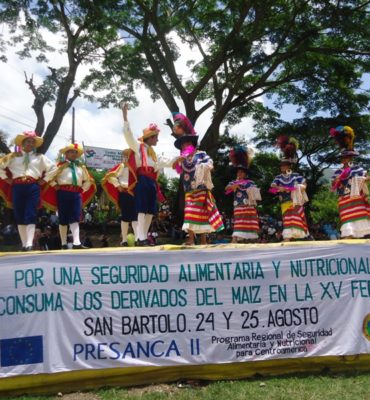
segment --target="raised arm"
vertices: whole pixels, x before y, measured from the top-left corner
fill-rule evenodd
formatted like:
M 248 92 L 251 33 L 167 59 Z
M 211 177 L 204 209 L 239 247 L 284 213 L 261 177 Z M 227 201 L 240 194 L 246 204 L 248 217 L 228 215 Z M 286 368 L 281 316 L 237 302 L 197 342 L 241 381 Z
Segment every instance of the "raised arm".
M 125 139 L 128 145 L 135 153 L 139 153 L 139 148 L 140 148 L 139 144 L 136 139 L 135 139 L 131 130 L 130 127 L 128 119 L 128 105 L 127 103 L 123 103 L 121 109 L 122 109 L 124 124 L 124 129 L 123 131 Z

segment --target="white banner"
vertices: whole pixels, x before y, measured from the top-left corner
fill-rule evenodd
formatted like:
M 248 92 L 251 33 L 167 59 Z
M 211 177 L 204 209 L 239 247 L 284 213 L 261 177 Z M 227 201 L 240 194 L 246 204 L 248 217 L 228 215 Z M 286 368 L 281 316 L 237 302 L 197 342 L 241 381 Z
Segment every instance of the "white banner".
M 116 165 L 122 162 L 122 150 L 104 148 L 89 146 L 84 145 L 85 158 L 86 162 L 86 166 L 92 168 L 106 169 L 110 169 Z
M 246 249 L 213 248 L 194 251 L 95 251 L 3 256 L 0 260 L 0 377 L 40 373 L 51 373 L 76 370 L 134 366 L 162 366 L 222 363 L 337 355 L 370 354 L 370 244 L 324 244 L 314 246 L 258 246 Z

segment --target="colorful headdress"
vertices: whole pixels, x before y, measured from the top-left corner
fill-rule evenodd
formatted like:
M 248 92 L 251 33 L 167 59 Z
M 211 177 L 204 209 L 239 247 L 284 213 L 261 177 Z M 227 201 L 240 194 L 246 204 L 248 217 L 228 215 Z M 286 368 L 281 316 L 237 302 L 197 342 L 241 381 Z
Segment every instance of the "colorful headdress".
M 72 150 L 77 151 L 78 157 L 80 157 L 82 156 L 84 152 L 83 147 L 76 143 L 72 143 L 67 146 L 59 150 L 59 152 L 61 155 L 65 155 L 66 152 Z
M 299 145 L 298 141 L 293 137 L 290 137 L 286 135 L 282 135 L 277 138 L 277 145 L 280 149 L 281 153 L 280 157 L 281 159 L 280 160 L 282 164 L 296 164 L 298 160 L 297 153 L 297 152 Z
M 30 138 L 35 140 L 35 147 L 37 148 L 41 146 L 43 142 L 43 138 L 37 135 L 36 132 L 32 131 L 27 131 L 29 132 L 24 132 L 20 134 L 17 135 L 14 140 L 15 145 L 21 147 L 24 140 Z
M 229 156 L 230 161 L 233 167 L 237 169 L 242 169 L 246 171 L 248 170 L 252 160 L 254 156 L 254 150 L 251 148 L 247 148 L 243 146 L 236 146 L 235 148 L 231 149 Z
M 354 150 L 354 140 L 355 136 L 354 132 L 352 128 L 348 126 L 338 126 L 335 128 L 331 128 L 329 132 L 331 137 L 335 139 L 340 148 L 341 152 L 341 157 L 348 157 L 357 156 L 360 154 Z
M 142 142 L 151 137 L 159 134 L 160 130 L 156 123 L 150 123 L 148 127 L 144 129 L 143 130 L 143 136 L 141 136 L 138 140 Z
M 191 122 L 188 117 L 183 114 L 176 112 L 173 113 L 174 124 L 172 125 L 176 126 L 177 125 L 182 127 L 184 133 L 180 135 L 173 134 L 176 138 L 175 143 L 174 142 L 175 147 L 181 150 L 182 144 L 187 141 L 192 143 L 195 148 L 197 144 L 198 137 L 196 132 Z

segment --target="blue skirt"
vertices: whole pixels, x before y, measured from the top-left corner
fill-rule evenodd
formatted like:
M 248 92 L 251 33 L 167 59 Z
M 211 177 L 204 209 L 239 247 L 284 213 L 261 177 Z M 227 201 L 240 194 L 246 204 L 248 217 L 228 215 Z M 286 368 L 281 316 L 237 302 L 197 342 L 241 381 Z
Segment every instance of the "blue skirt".
M 72 223 L 79 222 L 81 218 L 82 208 L 82 200 L 81 193 L 77 192 L 72 192 L 68 191 L 58 190 L 57 193 L 57 201 L 58 207 L 59 225 L 67 225 Z
M 40 203 L 40 187 L 38 183 L 32 183 L 30 184 L 14 184 L 12 187 L 12 194 L 14 214 L 17 225 L 22 225 L 37 224 L 37 210 Z
M 135 203 L 135 197 L 126 192 L 119 192 L 119 205 L 121 212 L 121 220 L 126 222 L 137 221 L 137 215 Z
M 138 213 L 142 213 L 155 215 L 157 212 L 157 183 L 152 179 L 146 176 L 138 175 L 138 181 L 135 188 L 135 200 L 136 210 Z

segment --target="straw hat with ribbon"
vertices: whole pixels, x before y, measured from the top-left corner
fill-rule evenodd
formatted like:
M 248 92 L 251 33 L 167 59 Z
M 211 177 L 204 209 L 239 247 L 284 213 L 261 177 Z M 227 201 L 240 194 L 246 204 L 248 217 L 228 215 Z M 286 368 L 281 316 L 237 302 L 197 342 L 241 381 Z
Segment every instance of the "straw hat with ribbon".
M 144 142 L 147 139 L 151 137 L 159 134 L 160 130 L 158 126 L 154 123 L 151 123 L 147 128 L 143 129 L 143 135 L 138 139 L 140 142 Z
M 34 131 L 29 131 L 25 132 L 21 132 L 23 133 L 17 135 L 14 140 L 15 145 L 21 147 L 24 140 L 29 139 L 33 139 L 35 142 L 35 146 L 36 148 L 40 147 L 43 143 L 43 138 L 39 137 Z
M 72 150 L 77 151 L 78 157 L 80 157 L 82 156 L 84 152 L 83 147 L 76 143 L 73 144 L 73 143 L 59 150 L 59 153 L 65 155 L 66 152 Z

